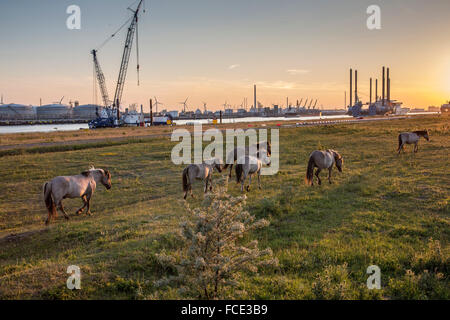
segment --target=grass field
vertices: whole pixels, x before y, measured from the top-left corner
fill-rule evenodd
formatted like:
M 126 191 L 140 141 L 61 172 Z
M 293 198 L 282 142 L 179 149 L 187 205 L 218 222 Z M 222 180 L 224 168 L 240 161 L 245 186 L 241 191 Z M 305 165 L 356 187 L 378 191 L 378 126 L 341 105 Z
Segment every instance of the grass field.
M 280 170 L 277 175 L 262 178 L 263 190 L 253 189 L 248 195 L 248 210 L 257 217 L 269 219 L 270 226 L 253 234 L 262 248 L 271 247 L 279 261 L 279 267 L 263 270 L 256 274 L 246 274 L 239 286 L 240 294 L 229 292 L 229 298 L 270 299 L 450 299 L 450 237 L 449 176 L 450 160 L 449 117 L 428 117 L 345 125 L 280 129 Z M 169 253 L 179 250 L 180 242 L 176 234 L 181 221 L 187 217 L 182 200 L 181 179 L 182 166 L 174 166 L 169 158 L 173 144 L 169 138 L 163 137 L 141 142 L 56 152 L 2 156 L 0 164 L 0 299 L 172 299 L 181 297 L 175 289 L 158 289 L 153 283 L 169 272 L 157 262 L 156 255 L 164 250 Z M 42 184 L 54 176 L 78 174 L 92 164 L 109 169 L 113 176 L 113 188 L 107 192 L 102 186 L 98 188 L 92 203 L 93 216 L 75 216 L 74 211 L 82 204 L 80 199 L 65 200 L 66 210 L 71 213 L 71 221 L 66 221 L 60 216 L 50 227 L 45 227 L 46 210 L 42 200 Z M 310 187 L 303 184 L 308 156 L 313 149 L 332 148 L 338 150 L 345 160 L 343 173 L 334 172 L 334 184 Z M 411 145 L 402 156 L 396 156 L 397 134 L 402 131 L 429 128 L 431 141 L 420 140 L 419 153 L 413 154 Z M 366 286 L 366 268 L 373 263 L 381 268 L 382 290 L 368 290 Z M 79 265 L 82 273 L 81 290 L 70 291 L 66 287 L 68 265 Z M 201 203 L 201 183 L 193 187 L 198 199 L 188 201 L 194 206 Z M 239 186 L 231 182 L 228 191 L 234 195 L 240 194 Z M 13 140 L 1 137 L 8 144 Z

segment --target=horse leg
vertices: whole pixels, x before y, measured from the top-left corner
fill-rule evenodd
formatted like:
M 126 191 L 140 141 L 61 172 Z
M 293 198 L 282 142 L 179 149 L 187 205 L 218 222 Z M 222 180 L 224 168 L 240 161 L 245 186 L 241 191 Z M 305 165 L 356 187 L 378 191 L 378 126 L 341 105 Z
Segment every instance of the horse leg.
M 329 172 L 328 179 L 330 184 L 332 184 L 331 178 L 332 168 L 332 167 L 329 168 Z
M 414 148 L 414 152 L 417 153 L 418 151 L 418 144 L 416 141 Z
M 212 193 L 213 186 L 212 185 L 212 176 L 211 174 L 209 181 L 210 187 L 209 188 Z
M 241 192 L 244 192 L 244 188 L 246 177 L 247 176 L 245 172 L 244 174 L 241 181 Z
M 59 203 L 58 207 L 59 209 L 63 214 L 66 220 L 69 220 L 70 219 L 66 212 L 65 211 L 62 203 L 62 199 Z
M 260 172 L 259 170 L 257 175 L 258 181 L 258 186 L 261 191 L 262 188 L 261 187 Z
M 316 172 L 315 174 L 318 179 L 318 184 L 321 185 L 321 180 L 319 176 L 320 172 L 321 172 L 321 168 L 317 168 Z
M 206 176 L 205 183 L 204 193 L 207 193 L 208 187 L 209 178 L 207 177 Z
M 249 184 L 248 184 L 246 189 L 248 193 L 250 191 L 250 187 L 252 176 L 250 173 L 249 178 Z
M 404 151 L 404 144 L 403 141 L 399 148 L 398 154 L 399 154 L 403 151 L 402 150 Z
M 232 172 L 233 164 L 230 165 L 229 178 L 233 177 L 232 176 Z
M 189 185 L 189 189 L 191 197 L 194 198 L 194 196 L 192 190 L 192 185 Z
M 87 202 L 85 194 L 84 196 L 81 197 L 81 198 L 83 201 L 83 206 L 79 208 L 76 212 L 77 215 L 80 215 L 84 210 L 87 205 Z
M 93 214 L 90 211 L 90 202 L 92 195 L 91 193 L 91 195 L 87 195 L 86 197 L 87 201 L 87 208 L 86 215 L 92 216 L 91 215 Z

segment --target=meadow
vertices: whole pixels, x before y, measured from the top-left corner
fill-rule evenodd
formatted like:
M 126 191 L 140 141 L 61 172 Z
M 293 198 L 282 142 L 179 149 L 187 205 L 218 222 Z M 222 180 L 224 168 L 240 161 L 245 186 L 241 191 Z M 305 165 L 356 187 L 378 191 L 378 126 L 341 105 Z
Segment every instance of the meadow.
M 238 288 L 227 293 L 232 299 L 450 299 L 450 210 L 449 201 L 450 133 L 448 116 L 428 116 L 399 120 L 280 129 L 280 170 L 276 175 L 262 177 L 263 190 L 259 190 L 254 182 L 247 200 L 248 212 L 271 221 L 269 226 L 254 233 L 251 237 L 257 239 L 261 248 L 271 247 L 280 266 L 244 274 Z M 160 289 L 153 282 L 171 273 L 155 257 L 159 252 L 174 253 L 180 249 L 179 231 L 181 222 L 188 218 L 182 198 L 181 174 L 183 167 L 172 164 L 170 157 L 173 144 L 168 137 L 162 136 L 144 140 L 93 147 L 80 145 L 74 150 L 50 149 L 35 153 L 3 155 L 0 159 L 0 299 L 174 299 L 183 298 L 176 289 Z M 42 184 L 55 176 L 78 174 L 91 165 L 111 170 L 113 187 L 108 191 L 100 186 L 94 195 L 91 208 L 93 216 L 74 215 L 81 203 L 80 199 L 65 199 L 65 206 L 72 219 L 66 222 L 61 214 L 48 228 L 43 224 L 47 214 L 42 198 Z M 322 172 L 322 186 L 309 187 L 303 182 L 310 151 L 326 148 L 338 150 L 345 159 L 343 173 L 334 172 L 334 184 L 329 185 Z M 406 146 L 406 153 L 396 156 L 398 132 L 429 128 L 430 142 L 421 139 L 418 154 L 412 153 L 412 146 Z M 68 265 L 80 266 L 82 274 L 81 290 L 70 291 L 66 287 Z M 381 268 L 381 290 L 368 290 L 366 268 L 375 264 Z M 203 197 L 201 182 L 193 186 L 197 198 L 188 200 L 192 207 L 200 205 Z M 228 192 L 233 195 L 240 195 L 240 187 L 230 180 Z M 1 137 L 8 145 L 13 139 Z M 24 141 L 27 136 L 15 135 Z

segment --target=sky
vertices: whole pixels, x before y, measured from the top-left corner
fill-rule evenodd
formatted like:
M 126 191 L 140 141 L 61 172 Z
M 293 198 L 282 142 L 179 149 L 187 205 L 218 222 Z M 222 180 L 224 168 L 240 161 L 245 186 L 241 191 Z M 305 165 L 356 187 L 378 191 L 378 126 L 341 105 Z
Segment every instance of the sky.
M 325 108 L 344 108 L 345 91 L 349 95 L 349 68 L 358 69 L 358 89 L 360 98 L 365 102 L 369 100 L 369 77 L 381 79 L 381 66 L 390 67 L 392 98 L 403 102 L 406 107 L 425 108 L 431 105 L 439 106 L 450 98 L 450 0 L 445 0 L 230 0 L 145 0 L 145 11 L 139 19 L 140 84 L 137 85 L 135 41 L 133 45 L 122 102 L 126 106 L 133 103 L 142 104 L 147 111 L 150 99 L 155 97 L 169 110 L 182 110 L 181 102 L 187 98 L 188 111 L 203 107 L 204 101 L 211 110 L 222 108 L 225 103 L 238 109 L 246 97 L 249 108 L 253 103 L 253 84 L 257 85 L 258 101 L 268 106 L 272 104 L 286 105 L 286 96 L 293 104 L 298 99 L 318 99 L 317 106 Z M 64 96 L 63 103 L 77 100 L 82 104 L 101 102 L 100 92 L 95 99 L 91 50 L 98 47 L 133 14 L 127 8 L 135 0 L 0 0 L 0 92 L 4 97 L 4 102 L 38 105 L 56 102 Z M 126 33 L 126 27 L 98 51 L 98 58 L 105 75 L 109 96 L 113 97 L 118 75 Z M 65 12 L 69 5 L 78 5 L 81 10 L 81 30 L 69 30 L 65 24 L 69 15 Z M 366 23 L 368 18 L 367 7 L 375 4 L 381 8 L 381 30 L 368 30 Z M 381 83 L 377 90 L 381 94 Z

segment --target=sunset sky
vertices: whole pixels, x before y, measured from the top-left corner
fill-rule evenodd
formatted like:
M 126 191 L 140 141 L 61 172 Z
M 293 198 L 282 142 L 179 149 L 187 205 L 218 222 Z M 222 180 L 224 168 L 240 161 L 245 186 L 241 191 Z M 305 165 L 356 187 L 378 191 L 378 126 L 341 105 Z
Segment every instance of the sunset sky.
M 226 102 L 237 108 L 247 96 L 249 107 L 253 102 L 253 84 L 258 85 L 258 100 L 266 105 L 275 104 L 285 105 L 287 96 L 292 101 L 303 98 L 317 98 L 319 108 L 344 108 L 344 91 L 348 90 L 348 68 L 358 69 L 359 89 L 361 99 L 368 102 L 370 77 L 381 79 L 381 66 L 391 67 L 391 98 L 402 101 L 406 107 L 427 107 L 431 105 L 440 105 L 450 98 L 450 0 L 444 0 L 328 0 L 224 0 L 145 0 L 146 12 L 140 17 L 139 32 L 141 85 L 137 87 L 135 43 L 131 56 L 123 98 L 124 106 L 133 103 L 144 104 L 148 110 L 148 99 L 156 96 L 170 110 L 181 110 L 180 102 L 189 97 L 188 108 L 193 111 L 207 101 L 209 109 L 217 109 Z M 65 95 L 64 102 L 79 100 L 81 104 L 93 102 L 93 69 L 90 51 L 98 46 L 121 25 L 127 20 L 131 13 L 127 8 L 134 0 L 0 0 L 0 93 L 4 95 L 4 102 L 38 105 L 41 97 L 43 104 L 59 101 Z M 107 86 L 111 99 L 114 94 L 126 33 L 126 28 L 97 53 L 107 81 Z M 66 26 L 66 8 L 73 4 L 81 6 L 81 30 L 69 30 Z M 373 3 L 381 7 L 381 30 L 367 30 L 367 7 Z M 99 93 L 97 102 L 102 103 Z

